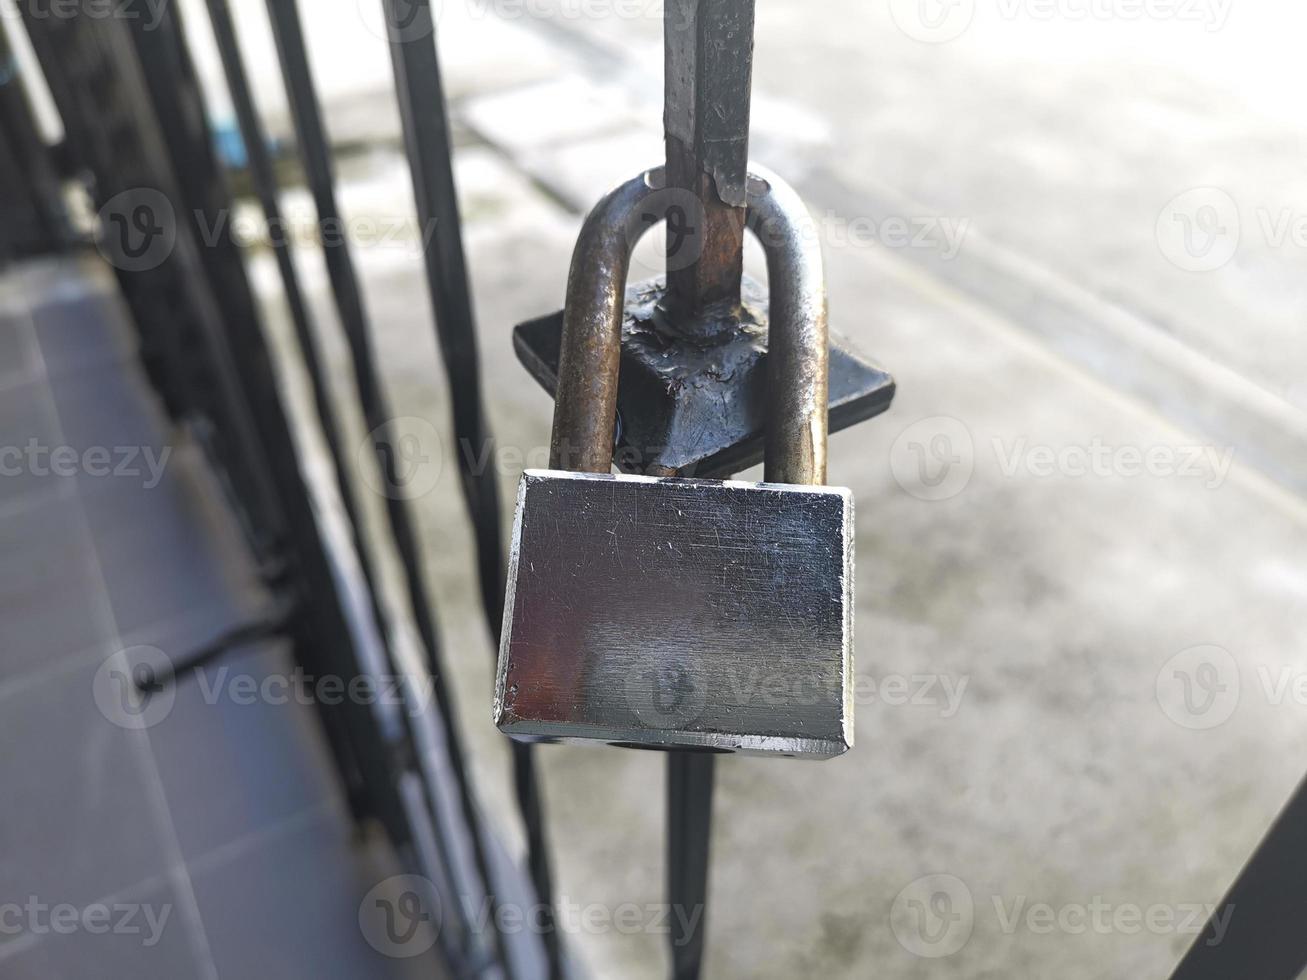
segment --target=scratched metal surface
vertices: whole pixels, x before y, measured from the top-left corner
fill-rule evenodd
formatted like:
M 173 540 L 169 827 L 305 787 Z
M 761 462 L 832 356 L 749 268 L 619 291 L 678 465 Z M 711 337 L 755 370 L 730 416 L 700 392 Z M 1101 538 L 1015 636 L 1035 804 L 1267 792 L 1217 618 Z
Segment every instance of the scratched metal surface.
M 497 726 L 514 737 L 829 758 L 852 746 L 853 501 L 844 489 L 527 471 L 520 486 L 494 709 Z

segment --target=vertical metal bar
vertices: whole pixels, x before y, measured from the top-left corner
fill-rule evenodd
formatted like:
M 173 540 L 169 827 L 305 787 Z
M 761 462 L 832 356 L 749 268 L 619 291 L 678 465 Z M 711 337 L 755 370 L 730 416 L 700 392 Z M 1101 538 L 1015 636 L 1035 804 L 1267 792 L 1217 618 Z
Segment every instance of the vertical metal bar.
M 202 102 L 175 10 L 160 5 L 151 21 L 158 25 L 154 31 L 137 28 L 133 34 L 154 107 L 161 119 L 168 120 L 166 148 L 185 170 L 182 184 L 187 214 L 216 216 L 230 211 L 230 198 L 212 150 Z M 436 879 L 452 872 L 449 833 L 429 834 L 428 826 L 445 821 L 435 778 L 422 779 L 423 770 L 415 755 L 415 740 L 409 716 L 373 716 L 369 706 L 352 707 L 356 734 L 367 747 L 363 777 L 370 800 L 390 811 L 388 823 L 397 846 L 422 848 L 422 841 L 433 839 L 441 852 L 433 869 Z M 233 242 L 221 235 L 203 254 L 221 283 L 229 328 L 246 333 L 246 342 L 235 345 L 245 363 L 242 373 L 272 373 L 256 314 L 232 323 L 233 304 L 253 303 L 239 255 Z M 289 445 L 273 456 L 281 468 L 292 472 L 298 483 L 288 510 L 295 525 L 304 527 L 304 535 L 320 533 L 291 438 Z M 375 675 L 387 662 L 362 649 L 354 657 L 337 657 L 331 669 L 342 677 L 360 673 Z M 333 547 L 324 540 L 313 541 L 323 552 L 327 564 L 315 563 L 313 570 L 320 583 L 306 582 L 309 596 L 331 595 L 320 587 L 321 573 L 332 575 Z M 448 961 L 472 969 L 466 947 L 459 952 L 448 928 L 441 933 L 441 946 Z M 424 808 L 415 809 L 410 795 L 401 793 L 401 785 L 422 784 L 428 797 Z M 298 645 L 301 655 L 318 656 L 317 648 L 332 642 L 320 635 L 314 643 Z M 258 395 L 276 402 L 276 385 L 270 376 Z M 329 628 L 321 616 L 307 617 L 309 630 Z M 457 933 L 466 945 L 472 938 L 465 922 Z M 344 612 L 338 608 L 327 611 L 326 623 Z M 359 549 L 360 560 L 366 560 L 366 552 Z M 346 626 L 357 625 L 346 615 Z
M 288 480 L 296 459 L 282 460 L 271 444 L 282 436 L 272 432 L 269 415 L 275 392 L 266 392 L 246 379 L 272 376 L 271 358 L 263 339 L 260 312 L 246 276 L 242 258 L 231 235 L 211 235 L 206 229 L 222 229 L 231 212 L 231 197 L 213 151 L 199 88 L 187 51 L 176 6 L 164 0 L 143 0 L 141 18 L 120 18 L 123 30 L 101 32 L 112 42 L 125 33 L 139 69 L 149 107 L 157 121 L 161 138 L 160 157 L 169 161 L 173 180 L 168 185 L 176 224 L 187 228 L 185 238 L 194 243 L 197 259 L 213 288 L 206 295 L 215 305 L 220 324 L 231 334 L 230 351 L 246 362 L 242 413 L 256 432 L 266 452 L 229 461 L 269 500 L 275 496 L 267 470 L 255 461 L 266 460 Z M 277 561 L 275 536 L 284 535 L 287 511 L 268 503 L 264 512 L 276 514 L 276 526 L 264 530 L 270 539 L 268 559 L 274 567 Z M 109 167 L 115 166 L 113 147 L 109 149 Z
M 93 87 L 88 81 L 105 61 L 90 48 L 89 30 L 75 19 L 53 18 L 49 9 L 33 2 L 21 5 L 23 25 L 63 126 L 64 136 L 58 155 L 65 170 L 96 173 L 96 186 L 91 190 L 97 205 L 102 205 L 117 192 L 133 186 L 150 186 L 141 146 L 128 144 L 136 153 L 119 152 L 117 169 L 106 171 L 100 164 L 107 159 L 109 134 L 132 118 L 127 105 L 113 100 L 125 82 L 115 74 L 104 72 L 107 82 Z M 208 403 L 210 415 L 221 414 L 223 398 L 211 378 L 199 379 L 181 368 L 180 350 L 186 345 L 202 340 L 189 305 L 171 291 L 179 279 L 169 263 L 150 271 L 115 270 L 120 288 L 131 309 L 141 363 L 172 418 L 199 412 L 198 405 Z M 91 103 L 98 98 L 119 106 L 118 114 L 93 111 Z M 254 494 L 244 506 L 234 506 L 239 517 L 249 525 L 249 505 L 258 497 Z M 172 308 L 170 329 L 161 329 L 165 308 Z
M 497 638 L 504 597 L 503 533 L 498 488 L 494 472 L 476 467 L 472 458 L 492 449 L 492 437 L 485 420 L 476 329 L 462 239 L 461 220 L 452 166 L 452 145 L 429 0 L 383 0 L 387 21 L 392 31 L 391 56 L 417 210 L 423 234 L 423 255 L 440 348 L 452 394 L 453 416 L 465 501 L 475 523 L 481 590 L 488 621 Z
M 667 297 L 665 302 L 673 324 L 687 337 L 715 333 L 714 320 L 737 314 L 740 302 L 747 206 L 749 136 L 755 11 L 755 0 L 667 0 L 664 13 L 666 186 L 692 194 L 699 214 L 686 217 L 673 203 L 668 210 Z M 696 921 L 692 935 L 671 935 L 674 980 L 696 980 L 701 970 L 704 950 L 714 774 L 713 756 L 670 752 L 667 763 L 668 807 L 667 863 L 669 904 L 691 915 L 703 909 Z
M 267 139 L 251 94 L 227 0 L 206 0 L 210 21 L 247 156 L 251 180 L 265 216 L 288 307 L 311 386 L 318 420 L 336 471 L 338 490 L 350 528 L 378 627 L 384 629 L 386 618 L 380 600 L 380 584 L 369 549 L 362 538 L 362 517 L 350 472 L 350 462 L 344 451 L 341 428 L 321 356 L 320 347 L 299 282 L 278 197 L 279 187 Z
M 464 497 L 475 531 L 481 596 L 487 624 L 496 647 L 502 625 L 505 582 L 502 521 L 495 472 L 475 467 L 474 461 L 492 453 L 493 439 L 484 415 L 475 322 L 462 239 L 461 222 L 452 163 L 453 151 L 430 0 L 382 0 L 390 37 L 391 59 L 424 249 L 424 261 L 441 354 L 452 398 L 453 420 Z M 515 791 L 528 842 L 528 865 L 537 900 L 550 912 L 542 936 L 551 976 L 562 976 L 561 943 L 552 919 L 552 882 L 545 829 L 544 805 L 531 746 L 512 742 Z
M 712 806 L 716 756 L 709 753 L 672 752 L 668 755 L 667 778 L 667 833 L 668 845 L 667 888 L 671 926 L 672 980 L 696 980 L 700 975 L 704 952 L 706 929 Z
M 755 8 L 755 0 L 667 0 L 664 16 L 665 46 L 665 114 L 667 186 L 687 192 L 697 204 L 698 215 L 679 215 L 685 208 L 671 208 L 668 217 L 668 309 L 677 328 L 690 334 L 710 328 L 710 314 L 731 315 L 739 306 L 743 262 Z
M 765 479 L 771 482 L 813 485 L 825 483 L 827 466 L 829 344 L 826 293 L 820 247 L 807 228 L 811 220 L 798 195 L 782 181 L 772 178 L 766 193 L 752 200 L 747 220 L 766 243 L 771 290 L 768 369 L 771 410 L 768 417 Z M 673 753 L 668 758 L 668 893 L 675 923 L 672 935 L 673 980 L 697 980 L 701 972 L 705 944 L 715 756 Z M 682 924 L 696 923 L 688 932 Z
M 755 175 L 767 183 L 767 191 L 751 200 L 749 222 L 765 245 L 771 286 L 769 301 L 769 348 L 767 364 L 769 396 L 764 479 L 769 482 L 816 486 L 826 483 L 829 423 L 829 364 L 830 350 L 826 284 L 820 243 L 814 223 L 801 198 L 794 189 L 761 166 Z
M 574 248 L 568 280 L 551 446 L 550 468 L 608 474 L 612 468 L 620 365 L 623 306 L 632 248 L 649 225 L 642 218 L 654 188 L 663 181 L 663 167 L 632 179 L 607 194 L 588 214 Z
M 8 34 L 9 24 L 0 24 L 0 138 L 3 142 L 0 152 L 6 162 L 6 179 L 0 191 L 4 198 L 6 219 L 0 235 L 15 252 L 32 253 L 56 249 L 67 242 L 69 237 L 60 195 L 59 181 L 52 152 L 41 138 Z
M 363 518 L 351 475 L 351 462 L 344 450 L 341 428 L 320 352 L 320 348 L 294 265 L 284 217 L 278 200 L 279 188 L 266 136 L 252 96 L 227 0 L 207 0 L 209 17 L 246 153 L 251 180 L 265 217 L 291 317 L 312 391 L 317 417 L 334 466 L 338 490 L 369 601 L 373 618 L 391 654 L 397 641 L 396 631 L 381 600 L 381 584 L 371 552 L 365 540 Z M 436 834 L 432 843 L 438 861 L 448 869 L 453 865 L 444 835 Z M 412 714 L 404 713 L 408 739 L 414 740 Z M 432 819 L 438 822 L 437 801 L 431 796 Z M 425 796 L 434 791 L 419 778 Z M 395 670 L 393 657 L 386 658 L 390 669 Z
M 352 486 L 343 476 L 340 428 L 326 383 L 318 344 L 295 269 L 278 197 L 279 188 L 265 134 L 253 100 L 226 0 L 206 0 L 212 29 L 245 148 L 251 180 L 265 216 L 289 311 L 313 389 L 315 404 L 324 436 L 341 476 L 340 489 L 342 500 L 352 522 L 357 526 L 357 508 Z
M 202 374 L 216 374 L 222 395 L 203 407 L 219 410 L 215 421 L 221 425 L 247 424 L 251 415 L 258 419 L 251 440 L 238 440 L 233 447 L 247 453 L 246 467 L 268 476 L 278 513 L 262 515 L 279 530 L 279 514 L 287 517 L 285 582 L 292 584 L 306 614 L 293 619 L 296 653 L 312 653 L 311 671 L 346 675 L 358 659 L 326 545 L 315 519 L 257 321 L 248 323 L 224 323 L 214 293 L 217 288 L 193 223 L 178 222 L 176 248 L 158 267 L 138 271 L 116 270 L 134 314 L 155 317 L 161 305 L 168 310 L 170 327 L 185 324 L 196 330 Z M 143 76 L 144 56 L 128 20 L 88 16 L 78 11 L 57 18 L 23 4 L 24 19 L 68 132 L 72 160 L 94 174 L 97 203 L 123 189 L 150 187 L 162 191 L 182 214 L 197 202 L 178 173 L 182 161 L 212 168 L 203 155 L 208 143 L 201 106 L 194 126 L 164 133 L 159 96 L 184 97 L 188 77 L 180 72 L 164 79 L 164 91 Z M 366 706 L 346 704 L 321 716 L 352 796 L 362 786 L 371 814 L 381 819 L 397 844 L 405 844 L 408 831 L 391 777 L 390 755 Z M 180 43 L 179 34 L 167 33 L 168 43 Z M 176 372 L 183 362 L 174 360 L 167 365 Z M 221 194 L 220 184 L 207 189 Z
M 429 662 L 437 705 L 449 751 L 449 764 L 457 784 L 461 811 L 468 828 L 475 867 L 492 907 L 489 920 L 497 953 L 507 969 L 495 911 L 495 891 L 466 767 L 452 696 L 443 667 L 439 639 L 423 572 L 417 537 L 405 501 L 392 494 L 386 497 L 386 510 L 407 583 L 410 604 Z M 313 83 L 302 27 L 295 0 L 266 0 L 306 177 L 322 229 L 344 227 L 335 195 L 331 153 Z M 355 378 L 366 422 L 376 449 L 395 442 L 388 438 L 393 423 L 372 351 L 370 331 L 347 240 L 340 234 L 322 240 L 333 295 L 352 355 Z M 394 453 L 377 452 L 387 486 L 399 486 L 398 461 Z

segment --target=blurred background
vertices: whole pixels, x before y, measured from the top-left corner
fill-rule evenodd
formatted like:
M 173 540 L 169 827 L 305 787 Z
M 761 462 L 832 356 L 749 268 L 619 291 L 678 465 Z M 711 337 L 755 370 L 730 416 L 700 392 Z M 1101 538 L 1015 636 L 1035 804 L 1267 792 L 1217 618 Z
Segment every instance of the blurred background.
M 1174 969 L 1304 774 L 1296 753 L 1307 731 L 1307 133 L 1300 102 L 1307 11 L 1267 0 L 823 0 L 763 0 L 758 6 L 751 155 L 799 189 L 822 231 L 834 330 L 895 375 L 900 391 L 889 414 L 832 436 L 830 483 L 853 488 L 857 502 L 857 748 L 824 765 L 729 757 L 718 761 L 706 972 L 707 977 L 1162 977 Z M 63 639 L 59 669 L 11 626 L 0 683 L 0 779 L 16 788 L 0 811 L 0 901 L 91 902 L 122 894 L 176 909 L 158 947 L 109 953 L 90 936 L 0 934 L 0 976 L 80 976 L 95 961 L 134 976 L 298 975 L 345 932 L 351 952 L 314 966 L 324 975 L 379 976 L 413 964 L 377 956 L 355 936 L 358 901 L 396 868 L 359 858 L 327 779 L 249 776 L 312 739 L 286 708 L 210 707 L 204 740 L 168 735 L 184 710 L 148 732 L 149 759 L 120 760 L 90 696 L 89 676 L 130 631 Z M 552 405 L 513 355 L 511 327 L 559 308 L 580 219 L 602 193 L 662 159 L 662 13 L 656 2 L 443 0 L 436 13 L 494 456 L 507 521 L 522 468 L 546 462 Z M 417 439 L 431 475 L 411 502 L 478 798 L 512 863 L 523 858 L 506 743 L 490 722 L 493 652 L 480 612 L 445 379 L 430 318 L 421 247 L 380 3 L 324 0 L 300 11 L 339 176 L 337 188 L 394 417 Z M 663 901 L 663 762 L 652 753 L 550 746 L 538 752 L 559 900 L 608 910 Z M 370 466 L 345 343 L 336 317 L 266 11 L 258 0 L 231 2 L 257 104 L 276 151 L 296 260 L 358 466 Z M 322 458 L 269 236 L 243 174 L 244 152 L 203 2 L 182 0 L 180 10 L 223 161 L 232 168 L 237 233 L 311 468 Z M 84 536 L 54 547 L 41 527 L 50 480 L 5 495 L 4 555 L 42 554 L 43 616 L 104 601 L 121 620 L 122 582 L 158 558 L 153 544 L 125 567 L 68 585 L 61 576 L 89 549 L 129 545 L 97 531 L 93 491 Z M 13 341 L 3 444 L 21 447 L 40 434 L 31 386 L 49 381 L 55 418 L 95 416 L 50 344 L 87 349 L 72 327 L 66 338 Z M 567 946 L 586 975 L 639 978 L 665 975 L 667 936 L 644 919 L 636 929 L 576 926 Z M 4 278 L 5 307 L 21 320 L 67 273 L 47 263 Z M 185 595 L 134 640 L 180 656 L 197 604 Z M 7 568 L 0 619 L 34 602 L 31 555 Z M 107 831 L 102 808 L 130 793 L 153 802 Z M 25 78 L 39 77 L 9 0 L 6 27 Z M 78 289 L 109 295 L 113 279 L 87 257 Z M 230 777 L 248 798 L 203 804 L 204 786 Z M 107 871 L 136 850 L 159 861 L 150 875 Z M 47 93 L 30 88 L 47 138 L 60 130 Z M 304 855 L 272 875 L 266 859 L 295 838 Z M 650 236 L 634 275 L 660 273 L 659 240 Z M 85 712 L 58 750 L 38 731 Z M 367 521 L 383 526 L 384 495 L 363 493 Z M 142 526 L 173 519 L 153 497 Z M 177 521 L 195 520 L 186 479 Z M 264 652 L 233 660 L 258 675 Z

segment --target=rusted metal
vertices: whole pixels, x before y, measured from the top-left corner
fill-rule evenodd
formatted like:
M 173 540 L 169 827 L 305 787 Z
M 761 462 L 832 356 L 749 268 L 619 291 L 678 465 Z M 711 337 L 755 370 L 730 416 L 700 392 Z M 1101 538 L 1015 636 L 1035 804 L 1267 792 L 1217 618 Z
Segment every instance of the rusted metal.
M 825 482 L 830 397 L 828 316 L 820 246 L 810 216 L 796 192 L 765 168 L 753 167 L 748 220 L 767 252 L 770 282 L 768 353 L 763 357 L 762 337 L 746 330 L 732 341 L 708 349 L 669 340 L 657 352 L 667 364 L 687 366 L 687 379 L 715 376 L 727 386 L 764 360 L 769 380 L 763 392 L 752 391 L 747 411 L 757 415 L 759 402 L 766 406 L 767 480 L 804 485 Z M 632 249 L 649 226 L 643 216 L 662 187 L 662 169 L 654 169 L 622 185 L 603 199 L 587 218 L 574 253 L 563 324 L 551 458 L 552 468 L 586 472 L 608 473 L 614 460 L 614 435 L 625 324 L 627 349 L 659 347 L 654 326 L 634 327 L 627 321 L 643 307 L 639 301 L 629 306 L 626 282 Z M 625 468 L 645 472 L 684 471 L 678 460 L 669 464 L 665 446 Z M 893 380 L 879 371 L 873 390 L 880 411 L 893 395 Z M 637 288 L 636 297 L 659 295 L 656 285 Z M 668 433 L 679 446 L 691 443 L 684 432 Z M 695 382 L 659 375 L 662 380 L 688 388 Z M 719 419 L 704 422 L 705 434 L 717 433 Z M 744 442 L 750 434 L 732 431 L 731 442 Z M 643 361 L 652 361 L 656 355 L 647 351 Z
M 710 346 L 683 340 L 660 328 L 656 307 L 665 291 L 660 283 L 639 283 L 628 287 L 622 335 L 621 378 L 618 393 L 618 430 L 613 461 L 622 472 L 721 479 L 762 463 L 769 399 L 765 289 L 745 276 L 741 319 Z M 829 426 L 833 433 L 875 418 L 891 408 L 896 382 L 888 372 L 832 332 L 830 349 Z M 518 325 L 513 334 L 517 357 L 535 379 L 552 397 L 558 382 L 563 315 L 562 311 Z
M 766 433 L 765 478 L 768 482 L 799 484 L 825 484 L 827 471 L 829 375 L 828 304 L 820 244 L 812 218 L 795 190 L 762 167 L 752 168 L 761 181 L 750 193 L 749 224 L 764 245 L 771 287 L 769 311 L 773 326 L 782 326 L 770 332 L 768 361 L 770 414 Z
M 667 309 L 675 326 L 688 336 L 702 336 L 717 316 L 728 315 L 739 306 L 743 263 L 755 9 L 755 0 L 668 0 L 665 6 L 665 106 L 666 170 L 668 187 L 686 192 L 669 215 Z
M 551 468 L 581 472 L 609 473 L 612 465 L 625 291 L 633 247 L 649 225 L 642 223 L 642 214 L 653 193 L 662 186 L 663 174 L 661 167 L 626 182 L 605 196 L 588 215 L 575 248 L 567 289 L 560 368 L 551 449 Z

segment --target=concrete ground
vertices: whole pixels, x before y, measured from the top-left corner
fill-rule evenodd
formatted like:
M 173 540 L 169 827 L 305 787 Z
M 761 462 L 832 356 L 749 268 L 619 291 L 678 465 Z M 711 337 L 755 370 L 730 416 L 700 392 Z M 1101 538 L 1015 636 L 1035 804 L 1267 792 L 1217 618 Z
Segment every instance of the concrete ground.
M 773 0 L 759 7 L 755 156 L 794 180 L 824 224 L 834 327 L 896 374 L 901 392 L 891 415 L 832 438 L 831 482 L 852 487 L 858 499 L 857 748 L 845 759 L 818 765 L 727 758 L 720 763 L 708 967 L 709 977 L 1156 977 L 1169 972 L 1304 772 L 1294 750 L 1307 734 L 1303 471 L 1303 253 L 1289 232 L 1306 201 L 1300 132 L 1288 123 L 1289 23 L 1305 16 L 1267 3 L 1188 5 L 1209 19 L 1075 16 L 1075 5 L 1005 4 L 995 13 L 956 3 L 942 22 L 913 22 L 914 4 Z M 509 334 L 515 322 L 558 308 L 580 213 L 611 184 L 659 158 L 658 17 L 575 17 L 576 3 L 474 5 L 448 0 L 439 33 L 463 143 L 457 162 L 506 515 L 519 472 L 547 447 L 550 403 L 514 361 Z M 322 17 L 313 28 L 336 139 L 356 149 L 343 163 L 345 210 L 384 229 L 357 249 L 396 413 L 448 432 L 447 396 L 432 337 L 393 115 L 382 98 L 389 68 L 367 19 Z M 662 900 L 662 760 L 644 753 L 554 747 L 542 753 L 560 895 L 576 906 Z M 506 822 L 511 812 L 506 749 L 489 722 L 492 651 L 478 617 L 452 448 L 429 442 L 445 473 L 416 507 L 484 804 Z M 663 936 L 580 932 L 574 947 L 595 976 L 654 977 L 665 974 Z M 305 249 L 298 259 L 334 336 L 320 260 Z M 243 20 L 254 53 L 267 50 L 257 3 Z M 275 273 L 265 253 L 254 264 L 277 316 Z M 919 247 L 898 243 L 890 217 L 927 232 Z M 273 82 L 260 87 L 275 118 L 280 98 Z

